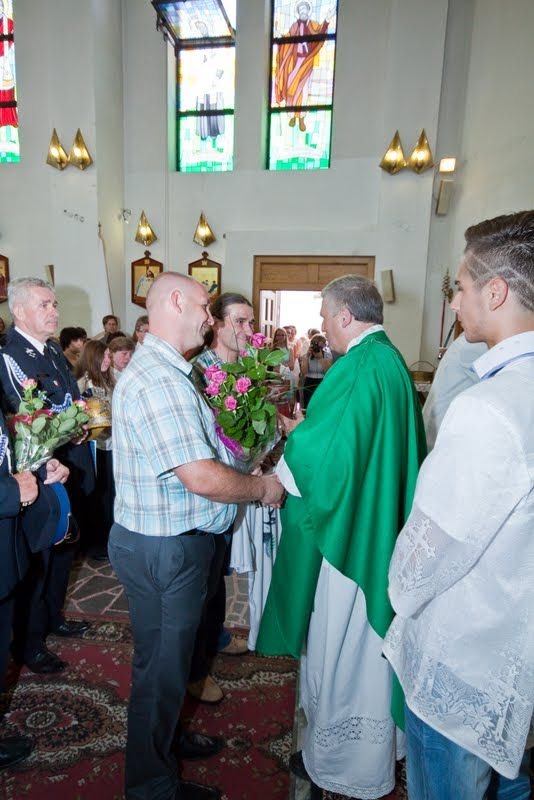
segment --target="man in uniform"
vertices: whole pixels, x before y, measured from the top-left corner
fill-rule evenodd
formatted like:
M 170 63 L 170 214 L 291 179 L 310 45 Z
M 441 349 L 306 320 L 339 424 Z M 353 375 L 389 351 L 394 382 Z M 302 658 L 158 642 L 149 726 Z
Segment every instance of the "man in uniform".
M 38 389 L 46 393 L 48 407 L 58 411 L 68 406 L 81 395 L 59 345 L 50 339 L 56 332 L 59 318 L 56 299 L 52 286 L 38 278 L 21 278 L 10 282 L 8 289 L 8 302 L 14 325 L 7 334 L 5 343 L 0 353 L 0 384 L 3 411 L 16 414 L 23 392 L 22 383 L 28 378 L 35 379 Z M 64 618 L 63 610 L 73 556 L 73 545 L 61 544 L 34 552 L 29 572 L 19 590 L 15 611 L 13 651 L 15 658 L 37 673 L 51 673 L 63 670 L 67 665 L 46 647 L 46 637 L 50 632 L 67 637 L 80 635 L 90 626 L 84 621 L 69 621 Z M 74 516 L 80 515 L 84 499 L 94 488 L 94 470 L 88 444 L 69 444 L 58 449 L 58 457 L 70 469 L 70 477 L 66 486 Z

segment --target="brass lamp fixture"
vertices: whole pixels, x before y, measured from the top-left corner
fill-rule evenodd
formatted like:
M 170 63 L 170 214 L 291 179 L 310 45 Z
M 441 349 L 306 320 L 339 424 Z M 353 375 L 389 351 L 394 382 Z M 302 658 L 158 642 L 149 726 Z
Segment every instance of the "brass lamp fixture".
M 424 128 L 420 135 L 416 145 L 408 161 L 408 165 L 412 170 L 418 174 L 420 174 L 434 166 L 433 156 Z
M 135 241 L 142 244 L 146 247 L 151 245 L 158 238 L 157 236 L 151 227 L 148 221 L 144 211 L 142 211 L 138 223 L 135 237 Z
M 84 170 L 94 162 L 87 148 L 80 129 L 78 129 L 74 139 L 74 141 L 70 151 L 68 160 L 70 164 L 77 167 L 81 170 Z
M 397 173 L 406 167 L 407 165 L 400 138 L 399 131 L 397 130 L 386 151 L 379 165 L 385 171 L 392 175 Z
M 202 247 L 207 247 L 217 239 L 207 221 L 203 212 L 201 212 L 194 234 L 193 241 Z
M 57 169 L 62 170 L 68 165 L 68 157 L 59 139 L 55 128 L 54 127 L 52 134 L 48 150 L 48 153 L 46 163 L 51 166 Z

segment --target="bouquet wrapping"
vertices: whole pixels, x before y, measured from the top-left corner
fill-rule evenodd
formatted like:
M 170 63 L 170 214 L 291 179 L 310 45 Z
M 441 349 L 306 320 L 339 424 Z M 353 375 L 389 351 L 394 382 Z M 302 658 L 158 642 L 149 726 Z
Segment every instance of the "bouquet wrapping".
M 38 392 L 36 380 L 28 379 L 22 383 L 23 395 L 19 406 L 18 413 L 9 417 L 8 424 L 14 440 L 14 450 L 16 471 L 21 472 L 26 470 L 35 471 L 50 459 L 57 448 L 85 432 L 83 427 L 90 417 L 85 412 L 85 402 L 81 400 L 74 401 L 59 413 L 45 407 L 47 400 L 45 392 Z
M 204 373 L 208 383 L 205 393 L 216 417 L 216 431 L 219 438 L 234 457 L 237 466 L 249 471 L 254 470 L 280 439 L 277 427 L 277 408 L 269 399 L 271 388 L 268 381 L 280 378 L 273 368 L 280 366 L 286 354 L 280 350 L 271 350 L 265 347 L 266 337 L 257 332 L 235 362 L 209 366 Z

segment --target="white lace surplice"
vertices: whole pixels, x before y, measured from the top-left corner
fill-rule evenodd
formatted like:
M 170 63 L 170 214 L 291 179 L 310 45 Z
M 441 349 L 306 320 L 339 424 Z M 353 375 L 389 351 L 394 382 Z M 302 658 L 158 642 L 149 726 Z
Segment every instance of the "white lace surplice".
M 534 359 L 523 360 L 456 397 L 445 418 L 434 449 L 422 466 L 418 481 L 413 510 L 398 540 L 389 571 L 391 600 L 397 615 L 387 635 L 384 650 L 404 688 L 408 705 L 421 719 L 510 778 L 517 776 L 534 707 L 534 490 Z
M 255 650 L 257 635 L 271 580 L 273 567 L 281 534 L 280 515 L 277 509 L 250 504 L 245 506 L 241 506 L 233 535 L 230 566 L 238 573 L 248 572 L 249 617 L 249 629 L 248 646 L 250 650 Z
M 317 586 L 307 641 L 307 653 L 301 657 L 301 703 L 307 722 L 303 747 L 303 756 L 306 768 L 313 781 L 321 787 L 348 796 L 374 800 L 392 791 L 395 781 L 395 761 L 397 745 L 397 732 L 390 712 L 392 673 L 391 667 L 381 654 L 383 641 L 370 626 L 367 619 L 365 596 L 357 584 L 344 576 L 323 559 Z M 399 750 L 404 742 L 399 741 Z

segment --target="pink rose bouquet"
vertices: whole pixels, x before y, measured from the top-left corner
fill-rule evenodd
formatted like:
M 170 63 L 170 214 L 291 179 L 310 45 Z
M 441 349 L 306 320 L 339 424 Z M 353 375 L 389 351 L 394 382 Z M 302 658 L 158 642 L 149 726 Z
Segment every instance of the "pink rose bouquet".
M 245 462 L 250 470 L 278 442 L 275 405 L 269 401 L 269 381 L 279 376 L 273 369 L 281 364 L 285 357 L 285 352 L 278 350 L 271 350 L 265 347 L 266 337 L 259 333 L 252 335 L 251 341 L 240 354 L 236 362 L 210 366 L 205 371 L 205 376 L 208 382 L 205 393 L 216 417 L 216 429 L 219 437 L 238 461 Z
M 8 422 L 14 441 L 14 452 L 17 472 L 28 470 L 34 471 L 51 458 L 56 449 L 84 432 L 83 426 L 90 418 L 85 412 L 85 403 L 82 399 L 69 403 L 59 411 L 45 407 L 47 400 L 45 392 L 37 392 L 37 382 L 27 378 L 22 384 L 23 394 L 17 414 L 9 417 Z

